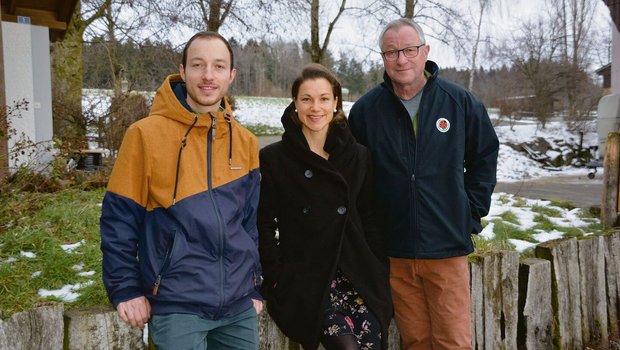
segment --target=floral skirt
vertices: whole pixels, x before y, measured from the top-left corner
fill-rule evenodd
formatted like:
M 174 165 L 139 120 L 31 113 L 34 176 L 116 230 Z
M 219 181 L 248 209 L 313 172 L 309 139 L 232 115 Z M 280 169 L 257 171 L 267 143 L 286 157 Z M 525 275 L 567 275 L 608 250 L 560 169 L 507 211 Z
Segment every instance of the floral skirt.
M 326 310 L 323 325 L 323 336 L 337 336 L 352 335 L 356 338 L 359 348 L 363 350 L 377 349 L 381 349 L 381 331 L 379 322 L 374 315 L 368 308 L 363 299 L 357 292 L 349 281 L 338 268 L 335 276 L 330 285 L 329 304 Z

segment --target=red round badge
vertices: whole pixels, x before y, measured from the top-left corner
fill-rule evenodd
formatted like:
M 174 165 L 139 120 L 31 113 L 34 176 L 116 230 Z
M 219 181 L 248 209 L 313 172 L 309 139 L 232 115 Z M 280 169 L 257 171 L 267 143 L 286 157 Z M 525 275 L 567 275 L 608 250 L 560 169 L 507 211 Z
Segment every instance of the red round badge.
M 443 133 L 447 132 L 450 128 L 450 123 L 447 119 L 442 117 L 442 118 L 437 119 L 436 126 L 439 131 Z

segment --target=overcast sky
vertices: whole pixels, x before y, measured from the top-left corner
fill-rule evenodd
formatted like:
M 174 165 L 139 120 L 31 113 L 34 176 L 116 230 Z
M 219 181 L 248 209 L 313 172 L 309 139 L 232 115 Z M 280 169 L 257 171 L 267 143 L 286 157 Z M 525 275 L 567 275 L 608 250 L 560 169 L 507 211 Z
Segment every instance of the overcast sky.
M 362 20 L 344 14 L 337 23 L 329 45 L 329 50 L 338 58 L 342 52 L 348 55 L 352 55 L 358 60 L 368 60 L 380 63 L 381 59 L 378 48 L 377 39 L 381 28 L 377 27 L 370 22 L 361 24 Z M 502 6 L 496 6 L 484 16 L 483 27 L 484 36 L 489 35 L 495 38 L 508 38 L 510 33 L 518 29 L 523 20 L 546 14 L 549 5 L 547 0 L 490 0 Z M 455 67 L 463 69 L 468 68 L 469 64 L 463 59 L 458 59 L 453 50 L 453 46 L 444 43 L 428 34 L 432 33 L 432 28 L 428 28 L 425 23 L 420 23 L 427 34 L 427 42 L 431 47 L 429 59 L 438 63 L 440 67 Z M 608 9 L 603 0 L 588 0 L 596 3 L 597 12 L 594 18 L 593 29 L 608 33 L 611 21 Z M 309 23 L 301 23 L 297 26 L 287 26 L 285 34 L 277 34 L 285 40 L 301 41 L 309 38 Z M 177 30 L 170 33 L 172 41 L 180 45 L 184 42 L 193 34 L 193 30 Z M 476 0 L 442 0 L 443 4 L 454 3 L 469 6 L 465 10 L 475 9 Z M 593 70 L 609 62 L 607 57 L 603 57 L 592 63 Z M 371 0 L 347 0 L 347 6 L 359 6 Z M 489 62 L 485 61 L 483 57 L 484 52 L 480 52 L 478 60 L 479 65 L 489 67 Z M 338 2 L 321 2 L 322 6 L 333 7 L 332 11 L 336 11 Z M 226 37 L 239 36 L 224 28 L 222 32 Z M 243 42 L 251 37 L 241 34 L 241 38 L 235 37 L 238 41 Z M 320 35 L 325 36 L 325 28 L 321 28 Z M 321 25 L 326 26 L 327 20 L 322 20 Z M 472 36 L 476 24 L 472 24 Z
M 546 13 L 548 4 L 546 0 L 509 0 L 501 2 L 502 6 L 498 6 L 485 16 L 483 30 L 491 36 L 502 37 L 508 37 L 510 33 L 518 28 L 520 23 L 525 19 L 532 18 Z M 378 51 L 377 38 L 381 28 L 359 28 L 351 18 L 343 18 L 337 27 L 330 45 L 331 50 L 337 54 L 340 50 L 356 52 L 356 57 L 366 57 L 380 62 L 380 54 L 371 52 L 368 48 Z M 429 59 L 436 61 L 440 67 L 449 67 L 468 68 L 468 63 L 458 60 L 450 45 L 446 45 L 439 40 L 428 36 L 427 41 L 431 48 Z M 589 0 L 597 3 L 597 12 L 594 18 L 593 28 L 607 30 L 611 21 L 608 9 L 603 0 Z M 448 0 L 472 7 L 478 1 L 468 0 Z M 424 32 L 430 32 L 430 28 L 423 26 Z M 362 30 L 368 34 L 361 34 Z M 599 63 L 593 64 L 600 67 Z M 354 2 L 357 0 L 349 0 Z

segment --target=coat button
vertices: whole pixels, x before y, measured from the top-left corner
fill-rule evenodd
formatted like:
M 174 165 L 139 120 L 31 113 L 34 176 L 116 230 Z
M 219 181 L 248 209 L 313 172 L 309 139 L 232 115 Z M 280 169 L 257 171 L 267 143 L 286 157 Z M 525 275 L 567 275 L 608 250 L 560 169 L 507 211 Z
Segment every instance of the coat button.
M 303 214 L 309 214 L 310 212 L 310 207 L 304 207 L 302 210 Z
M 313 174 L 312 170 L 307 170 L 304 172 L 304 176 L 309 179 L 313 177 Z
M 339 206 L 337 210 L 338 214 L 343 215 L 344 215 L 347 211 L 346 207 L 343 206 Z

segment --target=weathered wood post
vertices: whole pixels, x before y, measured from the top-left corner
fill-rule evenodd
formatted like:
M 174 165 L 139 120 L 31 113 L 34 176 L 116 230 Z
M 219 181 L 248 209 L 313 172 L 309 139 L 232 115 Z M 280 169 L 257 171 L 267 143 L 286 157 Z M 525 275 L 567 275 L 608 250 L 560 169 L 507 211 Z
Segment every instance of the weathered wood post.
M 144 333 L 139 329 L 132 329 L 119 317 L 117 312 L 109 305 L 102 306 L 79 309 L 75 309 L 65 312 L 65 335 L 64 350 L 101 349 L 125 349 L 129 350 L 138 349 L 144 349 L 145 345 L 142 338 Z
M 607 280 L 607 301 L 609 333 L 613 338 L 618 339 L 620 338 L 620 231 L 617 231 L 606 237 L 605 262 L 605 273 Z
M 609 133 L 606 146 L 604 161 L 603 186 L 604 186 L 602 199 L 601 216 L 601 223 L 605 229 L 618 225 L 618 213 L 620 206 L 619 184 L 620 170 L 620 133 Z
M 551 300 L 551 263 L 547 260 L 531 258 L 523 261 L 519 267 L 519 312 L 518 333 L 517 340 L 519 349 L 552 349 L 553 322 Z
M 258 316 L 259 334 L 259 349 L 263 350 L 267 350 L 271 349 L 276 350 L 282 349 L 283 350 L 296 350 L 300 349 L 300 346 L 286 338 L 269 315 L 266 308 L 267 307 L 266 302 L 263 312 Z
M 580 300 L 581 296 L 580 285 L 580 274 L 578 262 L 578 247 L 576 238 L 548 241 L 535 247 L 535 257 L 551 261 L 551 281 L 553 316 L 555 324 L 553 340 L 554 348 L 562 350 L 582 349 L 583 345 L 581 321 L 581 311 Z
M 605 239 L 601 236 L 594 236 L 578 240 L 580 278 L 581 302 L 583 343 L 598 348 L 608 349 L 608 331 L 606 293 L 605 264 Z
M 64 329 L 63 324 L 63 318 L 64 304 L 53 304 L 35 308 L 31 310 L 17 313 L 9 319 L 5 321 L 0 320 L 0 350 L 28 350 L 32 349 L 51 350 L 62 349 Z
M 518 280 L 519 256 L 517 252 L 511 251 L 502 251 L 502 252 L 485 255 L 472 256 L 470 260 L 470 278 L 472 305 L 472 317 L 473 347 L 478 350 L 487 349 L 517 349 L 518 299 Z
M 483 298 L 483 280 L 482 275 L 483 261 L 483 257 L 479 255 L 471 255 L 469 259 L 470 282 L 471 300 L 471 318 L 472 322 L 471 326 L 472 334 L 472 349 L 483 350 L 484 348 L 484 335 L 483 328 L 484 330 L 483 305 L 484 305 Z

